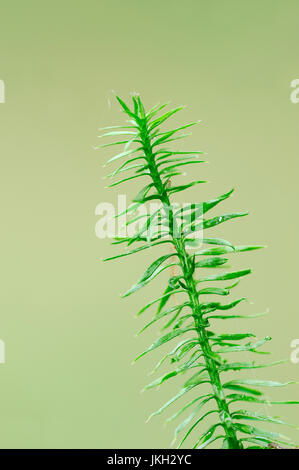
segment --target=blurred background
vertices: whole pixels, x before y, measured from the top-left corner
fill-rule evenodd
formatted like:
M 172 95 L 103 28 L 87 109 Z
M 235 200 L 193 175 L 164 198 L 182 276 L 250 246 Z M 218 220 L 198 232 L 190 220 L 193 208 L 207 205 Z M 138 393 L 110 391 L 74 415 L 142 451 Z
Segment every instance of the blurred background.
M 208 153 L 209 164 L 187 171 L 211 182 L 188 193 L 193 200 L 212 198 L 234 187 L 235 194 L 212 214 L 248 210 L 249 217 L 221 225 L 209 233 L 237 244 L 266 244 L 268 249 L 232 258 L 233 266 L 251 267 L 253 274 L 241 282 L 235 295 L 247 297 L 252 304 L 238 307 L 238 313 L 255 313 L 270 309 L 269 315 L 237 325 L 225 325 L 226 331 L 254 331 L 258 337 L 272 336 L 273 340 L 266 349 L 273 351 L 271 360 L 290 358 L 292 340 L 299 338 L 298 289 L 298 141 L 299 106 L 290 101 L 291 81 L 299 77 L 298 47 L 299 31 L 299 6 L 297 0 L 208 1 L 158 1 L 54 0 L 45 2 L 12 0 L 1 6 L 0 29 L 0 77 L 6 86 L 6 104 L 0 104 L 1 200 L 1 286 L 0 335 L 6 346 L 6 363 L 0 365 L 0 448 L 161 448 L 170 446 L 174 427 L 162 425 L 169 413 L 144 424 L 147 416 L 178 391 L 179 381 L 171 381 L 158 391 L 139 392 L 151 379 L 148 374 L 160 356 L 160 350 L 131 366 L 132 359 L 152 342 L 158 331 L 154 329 L 137 338 L 135 333 L 151 315 L 135 320 L 135 314 L 145 301 L 157 297 L 165 286 L 158 280 L 126 300 L 119 296 L 137 280 L 157 252 L 143 254 L 110 263 L 101 263 L 101 258 L 119 253 L 121 248 L 110 246 L 109 240 L 100 240 L 95 236 L 96 206 L 102 202 L 116 203 L 118 193 L 136 194 L 140 184 L 135 182 L 112 190 L 105 189 L 103 163 L 112 153 L 97 149 L 99 127 L 123 123 L 124 117 L 114 97 L 115 92 L 128 101 L 131 92 L 139 92 L 148 108 L 159 102 L 170 101 L 173 106 L 185 104 L 187 108 L 174 118 L 174 124 L 201 119 L 201 123 L 182 147 L 200 148 Z M 289 363 L 263 371 L 262 377 L 283 381 L 299 379 L 299 364 Z M 299 425 L 299 407 L 276 406 L 267 411 Z M 273 390 L 270 395 L 276 399 L 299 399 L 299 385 L 292 385 L 286 389 Z M 282 430 L 298 442 L 299 431 Z

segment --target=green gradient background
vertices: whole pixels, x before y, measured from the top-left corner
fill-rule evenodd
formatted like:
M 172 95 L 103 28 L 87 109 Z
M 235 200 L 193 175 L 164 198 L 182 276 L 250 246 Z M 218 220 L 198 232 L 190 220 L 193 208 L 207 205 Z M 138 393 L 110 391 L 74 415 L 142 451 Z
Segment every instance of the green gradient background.
M 157 282 L 131 299 L 121 300 L 119 296 L 142 273 L 149 258 L 142 255 L 116 263 L 102 264 L 99 258 L 117 252 L 107 241 L 95 237 L 95 206 L 102 201 L 116 201 L 117 192 L 104 190 L 102 163 L 109 154 L 92 149 L 97 142 L 98 127 L 121 122 L 122 116 L 113 100 L 112 89 L 125 98 L 133 91 L 140 91 L 148 107 L 162 100 L 188 105 L 175 122 L 203 119 L 186 145 L 201 148 L 209 153 L 210 166 L 200 167 L 200 176 L 213 182 L 191 193 L 197 198 L 212 197 L 233 187 L 237 190 L 234 198 L 223 206 L 223 211 L 250 210 L 250 217 L 221 227 L 212 232 L 236 243 L 266 243 L 268 250 L 238 257 L 234 265 L 253 268 L 254 274 L 242 282 L 237 293 L 255 302 L 245 311 L 258 312 L 270 307 L 271 315 L 239 326 L 241 330 L 253 329 L 260 336 L 271 335 L 275 339 L 269 346 L 275 359 L 290 357 L 290 340 L 299 337 L 298 292 L 298 140 L 299 106 L 290 103 L 290 81 L 298 77 L 299 5 L 297 1 L 156 1 L 12 1 L 1 4 L 0 31 L 0 77 L 6 83 L 6 103 L 0 105 L 1 197 L 1 294 L 0 337 L 6 342 L 7 362 L 0 366 L 0 448 L 62 447 L 155 448 L 168 447 L 172 437 L 172 427 L 165 428 L 161 417 L 145 425 L 145 418 L 177 390 L 175 380 L 158 392 L 138 393 L 148 379 L 147 374 L 158 355 L 146 358 L 132 367 L 130 361 L 156 337 L 153 330 L 136 340 L 134 333 L 144 322 L 133 318 L 139 306 L 160 292 L 161 283 Z M 299 378 L 299 366 L 290 363 L 265 372 L 261 376 L 283 381 Z M 299 424 L 299 408 L 276 407 L 271 412 Z M 294 385 L 285 390 L 274 390 L 272 396 L 278 399 L 299 399 L 299 385 Z M 289 435 L 299 442 L 298 432 L 290 430 Z M 133 194 L 138 186 L 122 188 Z

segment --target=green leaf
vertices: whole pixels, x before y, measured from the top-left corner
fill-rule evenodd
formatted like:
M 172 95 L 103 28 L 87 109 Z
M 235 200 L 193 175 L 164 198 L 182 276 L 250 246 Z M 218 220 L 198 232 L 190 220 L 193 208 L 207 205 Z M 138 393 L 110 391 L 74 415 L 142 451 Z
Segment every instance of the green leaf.
M 197 367 L 200 367 L 201 365 L 196 363 L 196 361 L 197 357 L 195 355 L 195 359 L 193 361 L 191 360 L 186 362 L 179 367 L 179 368 L 172 371 L 163 375 L 152 382 L 146 386 L 145 386 L 144 390 L 150 389 L 151 388 L 158 387 L 171 378 L 181 374 L 185 373 L 190 370 Z M 200 372 L 202 372 L 206 369 L 202 369 L 202 371 Z
M 227 289 L 219 288 L 215 288 L 211 287 L 213 288 L 205 288 L 198 290 L 198 295 L 219 295 L 224 296 L 229 295 L 230 291 Z
M 255 335 L 250 333 L 244 333 L 240 334 L 224 334 L 216 335 L 211 338 L 213 342 L 214 341 L 223 340 L 223 341 L 227 340 L 230 341 L 235 340 L 239 340 L 251 337 L 255 337 Z
M 117 129 L 138 129 L 138 127 L 136 126 L 130 125 L 132 126 L 121 125 L 123 126 L 108 126 L 101 128 L 98 129 L 101 131 Z
M 164 255 L 155 260 L 148 268 L 140 279 L 141 282 L 145 281 L 152 276 L 160 265 L 165 261 L 170 258 L 175 256 L 177 254 L 173 253 L 169 253 L 171 254 Z
M 229 245 L 231 246 L 226 246 L 215 248 L 205 248 L 194 253 L 196 255 L 200 255 L 202 256 L 207 255 L 211 255 L 215 256 L 227 254 L 232 253 L 242 253 L 246 251 L 250 251 L 257 250 L 264 247 L 260 245 L 245 245 L 235 246 Z
M 295 444 L 285 441 L 273 438 L 274 439 L 265 438 L 258 436 L 250 438 L 243 438 L 242 437 L 241 442 L 249 442 L 257 444 L 266 444 L 268 445 L 261 448 L 267 449 L 271 448 L 275 444 L 282 444 L 285 448 L 285 446 L 289 446 L 293 448 L 295 447 Z M 254 447 L 248 447 L 248 449 L 252 448 L 256 448 Z M 275 448 L 282 448 L 280 447 L 276 447 L 275 445 Z
M 233 419 L 242 420 L 250 420 L 266 422 L 273 423 L 290 426 L 291 427 L 298 429 L 298 427 L 294 425 L 273 417 L 264 415 L 260 413 L 256 413 L 245 410 L 239 410 L 232 412 L 232 414 L 231 415 Z
M 122 152 L 110 158 L 106 163 L 107 164 L 108 164 L 119 159 L 123 157 L 128 157 L 126 156 L 132 155 L 132 154 L 137 152 L 140 151 L 140 148 L 136 149 L 135 149 Z M 140 158 L 142 157 L 137 157 Z
M 228 245 L 230 246 L 226 246 L 214 248 L 208 248 L 202 249 L 194 254 L 197 255 L 220 255 L 225 254 L 242 252 L 251 251 L 263 248 L 263 246 L 257 245 L 248 245 L 236 246 Z
M 178 417 L 185 411 L 200 400 L 201 400 L 201 402 L 195 410 L 196 414 L 203 405 L 215 397 L 213 394 L 206 394 L 195 398 L 184 406 L 177 412 L 166 420 L 166 422 L 170 422 L 177 418 Z
M 260 396 L 264 395 L 259 390 L 253 389 L 242 385 L 237 382 L 239 381 L 232 381 L 224 384 L 223 383 L 223 388 L 225 388 L 237 391 L 254 395 Z
M 131 117 L 138 122 L 139 120 L 137 116 L 132 112 L 120 97 L 116 96 L 116 98 L 126 114 L 127 114 Z
M 176 305 L 162 312 L 161 312 L 157 315 L 141 329 L 138 333 L 139 334 L 143 332 L 146 329 L 157 321 L 174 312 L 180 313 L 184 307 L 189 306 L 189 302 L 185 302 L 185 303 L 178 305 Z
M 223 247 L 209 248 L 202 249 L 194 253 L 197 257 L 199 255 L 203 256 L 210 255 L 216 256 L 224 254 L 227 254 L 235 251 L 234 248 L 235 247 L 229 246 L 221 246 Z
M 143 121 L 146 117 L 146 115 L 144 107 L 141 101 L 140 96 L 136 96 L 138 97 L 133 97 L 134 107 L 136 109 L 138 109 L 139 113 L 140 116 Z
M 142 226 L 131 238 L 128 244 L 132 243 L 137 239 L 144 235 L 148 239 L 150 235 L 151 237 L 151 232 L 154 228 L 159 226 L 161 214 L 161 208 L 159 207 L 158 209 L 151 213 L 147 214 L 145 214 L 146 218 L 146 220 Z M 161 233 L 160 236 L 162 236 Z
M 223 274 L 208 276 L 209 277 L 204 277 L 198 280 L 197 283 L 202 282 L 213 281 L 217 281 L 228 280 L 242 277 L 251 273 L 251 269 L 247 269 L 245 270 L 241 270 L 233 272 L 227 272 Z
M 267 342 L 271 340 L 271 337 L 268 336 L 253 344 L 249 343 L 244 345 L 236 346 L 230 346 L 222 348 L 221 348 L 216 352 L 221 353 L 227 353 L 245 351 L 249 351 L 258 353 L 257 348 L 258 348 Z
M 153 107 L 146 115 L 147 119 L 149 120 L 157 113 L 164 108 L 169 105 L 169 102 L 166 103 L 161 105 L 158 104 Z
M 111 178 L 119 174 L 119 173 L 123 173 L 138 168 L 141 170 L 145 170 L 146 168 L 144 164 L 142 163 L 135 164 L 133 165 L 127 166 L 128 164 L 139 160 L 143 158 L 141 157 L 135 157 L 137 158 L 132 158 L 124 162 L 115 170 L 111 173 L 106 176 L 107 178 Z
M 185 306 L 190 306 L 189 302 L 186 302 L 184 306 L 181 305 L 177 310 L 174 315 L 173 315 L 169 321 L 167 321 L 161 329 L 161 331 L 162 331 L 170 327 L 175 321 L 179 316 L 180 315 L 182 310 L 184 307 Z M 181 325 L 181 323 L 176 322 L 176 325 L 175 323 L 174 328 L 179 328 Z M 188 316 L 189 318 L 189 315 Z
M 187 162 L 192 161 L 190 162 L 206 163 L 206 161 L 202 160 L 198 160 L 199 156 L 198 154 L 192 155 L 186 155 L 179 157 L 172 157 L 172 156 L 168 154 L 158 157 L 157 158 L 157 166 L 160 172 L 160 167 L 171 163 L 176 163 Z M 197 207 L 201 208 L 202 207 L 202 203 L 198 203 L 200 204 L 190 204 L 183 207 L 177 210 L 177 212 L 184 213 L 184 212 L 192 209 Z
M 137 316 L 141 315 L 142 313 L 156 303 L 160 301 L 160 305 L 161 303 L 162 299 L 163 301 L 161 308 L 159 304 L 157 315 L 161 312 L 162 308 L 164 307 L 166 303 L 165 299 L 167 299 L 167 300 L 174 294 L 185 292 L 183 289 L 173 289 L 168 286 L 169 288 L 168 290 L 167 288 L 163 295 L 153 300 L 147 304 L 142 308 L 141 308 L 137 314 Z
M 197 425 L 209 415 L 218 412 L 215 410 L 211 410 L 207 412 L 198 419 L 196 421 L 191 427 L 185 435 L 183 439 L 181 441 L 178 447 L 179 449 L 185 441 L 193 430 L 197 427 Z M 192 413 L 191 418 L 187 419 L 176 429 L 176 433 L 175 437 L 176 439 L 177 434 L 187 425 L 194 416 Z
M 198 184 L 205 183 L 207 182 L 205 181 L 199 180 L 183 185 L 170 187 L 166 189 L 167 192 L 172 194 L 173 193 L 180 192 Z
M 179 345 L 168 355 L 173 357 L 172 358 L 171 362 L 177 362 L 179 361 L 195 347 L 198 346 L 198 340 L 195 338 L 192 339 L 186 340 L 180 343 L 179 344 Z
M 165 290 L 158 307 L 156 314 L 157 315 L 159 314 L 167 303 L 171 296 L 175 290 L 175 289 L 168 284 Z
M 152 382 L 143 388 L 145 390 L 160 386 L 163 383 L 171 378 L 176 376 L 182 373 L 186 372 L 186 370 L 182 370 L 178 369 L 168 373 Z
M 286 386 L 290 384 L 295 384 L 298 382 L 291 381 L 284 383 L 279 382 L 275 381 L 266 381 L 250 379 L 241 379 L 239 380 L 235 380 L 228 382 L 223 385 L 227 388 L 229 388 L 228 385 L 235 385 L 233 384 L 241 385 L 245 384 L 246 385 L 250 385 L 262 387 L 279 387 Z
M 200 385 L 206 383 L 211 383 L 211 382 L 208 377 L 208 375 L 202 376 L 202 371 L 195 373 L 190 379 L 189 379 L 185 382 L 184 387 L 188 387 L 192 385 Z
M 281 434 L 263 430 L 255 427 L 239 423 L 234 423 L 234 427 L 239 431 L 244 433 L 252 435 L 256 438 L 262 438 L 267 440 L 271 442 L 283 439 L 289 440 L 289 438 Z
M 246 213 L 238 213 L 226 214 L 222 216 L 216 217 L 203 221 L 202 226 L 203 229 L 207 229 L 213 227 L 230 220 L 248 215 L 247 211 Z
M 230 197 L 234 191 L 234 189 L 233 189 L 228 192 L 222 195 L 217 198 L 213 199 L 203 203 L 203 213 L 205 213 L 212 209 L 213 208 L 221 202 Z
M 185 329 L 178 329 L 169 333 L 168 333 L 163 336 L 159 338 L 145 351 L 138 356 L 135 360 L 136 361 L 146 354 L 155 349 L 161 346 L 167 342 L 185 333 L 193 330 L 193 332 L 195 328 L 189 328 Z
M 214 258 L 210 257 L 212 258 L 209 258 L 196 262 L 195 265 L 196 268 L 212 268 L 216 267 L 221 266 L 226 263 L 227 263 L 228 259 L 226 258 L 219 258 L 221 257 Z
M 126 297 L 134 293 L 142 287 L 144 286 L 157 276 L 159 274 L 167 268 L 171 266 L 175 265 L 175 263 L 172 263 L 165 266 L 161 266 L 162 263 L 169 258 L 174 256 L 174 254 L 173 253 L 166 255 L 162 256 L 155 261 L 151 265 L 145 272 L 136 284 L 124 294 L 123 293 L 123 297 Z
M 98 147 L 101 148 L 105 148 L 118 145 L 125 145 L 129 146 L 132 143 L 138 141 L 135 139 L 132 139 L 128 140 L 124 140 L 102 144 Z
M 223 239 L 217 238 L 203 238 L 202 241 L 202 243 L 207 244 L 211 244 L 228 246 L 232 248 L 233 248 L 233 246 L 230 242 Z
M 224 438 L 226 437 L 221 435 L 214 437 L 213 436 L 216 430 L 220 425 L 221 427 L 221 423 L 216 423 L 209 427 L 209 428 L 206 432 L 202 434 L 200 438 L 196 443 L 193 448 L 197 448 L 202 449 L 206 447 L 211 443 L 216 440 L 220 438 Z M 202 442 L 202 443 L 199 447 L 200 442 Z
M 205 448 L 212 443 L 219 439 L 223 439 L 226 437 L 223 435 L 218 435 L 220 436 L 213 437 L 208 440 L 203 444 L 198 447 L 198 442 L 193 448 L 203 449 Z
M 203 230 L 208 229 L 235 218 L 242 217 L 248 215 L 248 213 L 233 213 L 231 214 L 226 214 L 222 216 L 216 217 L 209 219 L 201 221 L 195 224 L 194 225 L 192 228 L 188 229 L 184 236 L 186 236 L 193 231 Z
M 170 137 L 164 140 L 161 144 L 161 146 L 164 142 L 164 144 L 177 141 L 192 135 L 192 133 L 184 133 L 186 134 L 181 134 L 177 136 L 173 137 Z M 154 138 L 156 135 L 155 133 Z
M 228 310 L 233 308 L 243 301 L 247 299 L 245 298 L 240 298 L 228 304 L 222 304 L 218 302 L 202 303 L 200 306 L 202 314 L 204 314 L 212 312 L 216 310 Z
M 168 135 L 169 133 L 173 134 L 180 131 L 190 127 L 192 127 L 199 124 L 200 122 L 201 121 L 196 121 L 179 127 L 169 131 L 164 132 L 157 134 L 157 136 L 164 135 Z
M 220 372 L 232 370 L 236 371 L 237 370 L 252 369 L 256 369 L 268 367 L 277 365 L 283 363 L 287 362 L 289 361 L 279 360 L 280 361 L 276 361 L 269 363 L 256 365 L 254 361 L 246 362 L 242 362 L 226 363 L 219 367 Z
M 178 343 L 173 350 L 172 350 L 162 357 L 156 365 L 154 369 L 151 373 L 150 375 L 151 375 L 157 371 L 165 361 L 166 359 L 171 358 L 171 362 L 179 362 L 179 360 L 193 348 L 198 345 L 198 341 L 193 339 L 193 340 L 188 339 Z
M 166 141 L 168 141 L 169 138 L 181 130 L 188 128 L 197 124 L 199 123 L 196 122 L 192 123 L 191 123 L 176 129 L 161 133 L 155 134 L 156 140 L 153 141 L 152 146 L 153 148 L 161 144 Z
M 140 204 L 141 206 L 144 202 L 144 199 L 149 192 L 154 186 L 154 184 L 153 183 L 149 183 L 140 190 L 137 195 L 133 198 L 133 202 L 136 202 Z
M 117 255 L 103 259 L 103 261 L 108 261 L 123 257 L 133 254 L 138 253 L 136 252 L 142 251 L 151 247 L 170 242 L 165 240 L 166 241 L 161 241 L 150 243 L 147 244 L 130 251 Z
M 114 187 L 118 185 L 128 181 L 134 179 L 145 176 L 150 176 L 146 173 L 142 173 L 134 176 L 128 177 L 111 184 L 108 186 L 109 188 Z
M 253 397 L 247 395 L 235 394 L 230 394 L 225 397 L 229 400 L 228 404 L 235 402 L 243 401 L 250 402 L 265 404 L 284 404 L 288 405 L 299 404 L 299 401 L 275 401 L 269 400 Z
M 137 136 L 137 133 L 133 131 L 113 131 L 105 133 L 98 137 L 100 138 L 113 136 L 126 135 L 132 135 Z
M 184 166 L 192 164 L 200 164 L 205 162 L 201 160 L 190 160 L 192 161 L 187 161 L 168 166 L 163 168 L 160 173 L 162 175 L 165 173 L 178 167 Z
M 159 125 L 160 125 L 168 119 L 179 111 L 185 108 L 183 107 L 185 106 L 181 106 L 171 110 L 164 114 L 152 121 L 149 127 L 150 132 L 151 131 Z
M 218 315 L 220 314 L 214 315 L 210 315 L 206 317 L 207 320 L 214 319 L 220 319 L 224 320 L 231 319 L 248 319 L 255 318 L 266 315 L 269 312 L 264 312 L 262 313 L 255 314 L 249 315 Z
M 154 416 L 155 416 L 159 415 L 173 403 L 191 390 L 196 386 L 191 386 L 188 388 L 183 388 L 173 397 L 168 401 L 159 409 L 155 412 L 151 414 L 147 420 L 147 422 Z
M 243 252 L 256 250 L 264 248 L 264 246 L 260 245 L 242 245 L 238 246 L 235 246 L 235 252 Z

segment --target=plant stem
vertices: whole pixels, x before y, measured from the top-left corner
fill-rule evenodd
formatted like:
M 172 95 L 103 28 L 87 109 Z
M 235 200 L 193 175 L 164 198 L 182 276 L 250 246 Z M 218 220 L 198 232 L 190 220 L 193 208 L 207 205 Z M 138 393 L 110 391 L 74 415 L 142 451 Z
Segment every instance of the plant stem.
M 151 177 L 162 204 L 169 218 L 169 233 L 179 258 L 179 261 L 190 302 L 195 327 L 197 332 L 199 344 L 200 344 L 218 408 L 219 417 L 226 436 L 228 448 L 239 449 L 243 447 L 236 434 L 233 424 L 228 405 L 226 401 L 225 396 L 216 363 L 213 357 L 213 352 L 210 345 L 206 328 L 206 324 L 202 314 L 192 268 L 191 258 L 186 249 L 184 241 L 176 236 L 178 232 L 175 227 L 174 215 L 168 194 L 159 174 L 155 160 L 150 137 L 150 133 L 147 127 L 146 119 L 143 119 L 140 124 L 140 135 L 144 151 Z

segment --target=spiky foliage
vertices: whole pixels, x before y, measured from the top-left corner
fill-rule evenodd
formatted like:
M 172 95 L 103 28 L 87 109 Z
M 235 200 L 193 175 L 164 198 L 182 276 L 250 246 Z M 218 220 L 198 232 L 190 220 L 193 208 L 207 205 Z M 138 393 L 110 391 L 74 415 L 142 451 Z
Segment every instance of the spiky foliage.
M 259 349 L 272 338 L 255 339 L 252 333 L 214 333 L 210 325 L 219 320 L 248 318 L 250 315 L 231 314 L 230 310 L 242 302 L 243 298 L 224 303 L 214 300 L 218 297 L 227 296 L 243 277 L 250 273 L 250 269 L 222 271 L 228 260 L 227 256 L 257 249 L 261 246 L 234 246 L 226 240 L 205 237 L 206 230 L 235 218 L 242 217 L 247 213 L 231 213 L 210 218 L 206 216 L 208 212 L 231 195 L 232 191 L 213 199 L 200 203 L 184 205 L 180 210 L 172 199 L 173 195 L 203 182 L 198 180 L 185 184 L 175 185 L 173 180 L 185 165 L 202 163 L 201 151 L 180 151 L 169 148 L 169 143 L 185 137 L 179 132 L 197 124 L 191 123 L 172 130 L 161 131 L 161 125 L 182 108 L 173 109 L 167 112 L 162 111 L 166 105 L 156 106 L 146 113 L 139 96 L 134 96 L 132 110 L 118 97 L 119 103 L 129 119 L 126 125 L 106 128 L 102 137 L 117 136 L 120 140 L 103 146 L 124 145 L 123 151 L 110 159 L 109 163 L 121 161 L 121 165 L 108 176 L 113 176 L 133 173 L 109 185 L 116 186 L 127 181 L 140 178 L 148 181 L 125 212 L 132 217 L 127 224 L 142 220 L 134 234 L 128 237 L 118 238 L 114 243 L 122 243 L 131 248 L 125 252 L 105 260 L 131 255 L 159 244 L 169 248 L 165 255 L 159 256 L 146 270 L 139 280 L 124 296 L 128 296 L 146 285 L 166 269 L 170 269 L 170 278 L 163 294 L 143 307 L 138 314 L 157 306 L 154 317 L 142 330 L 162 319 L 166 320 L 161 335 L 146 351 L 139 355 L 137 359 L 167 343 L 177 343 L 158 363 L 155 370 L 168 360 L 173 368 L 145 388 L 156 387 L 176 376 L 191 374 L 176 395 L 152 415 L 158 415 L 180 398 L 193 390 L 196 395 L 168 420 L 176 418 L 186 411 L 192 411 L 175 430 L 175 438 L 190 426 L 179 445 L 183 444 L 190 434 L 195 437 L 194 448 L 204 448 L 215 441 L 221 440 L 222 448 L 265 448 L 276 444 L 292 445 L 283 435 L 255 427 L 254 421 L 287 424 L 277 418 L 244 409 L 245 404 L 280 403 L 288 404 L 297 402 L 270 402 L 259 388 L 264 387 L 279 387 L 287 384 L 275 381 L 246 379 L 225 380 L 225 374 L 229 371 L 239 371 L 270 366 L 278 363 L 260 364 L 230 360 L 230 353 L 264 353 Z M 156 199 L 160 204 L 153 213 L 140 215 L 139 208 Z M 214 421 L 203 431 L 204 422 L 210 415 L 214 416 Z M 204 384 L 208 384 L 210 391 L 206 395 L 201 392 Z M 216 274 L 204 274 L 207 269 L 218 269 Z M 204 412 L 204 405 L 214 403 L 213 408 Z M 181 300 L 170 307 L 169 302 L 175 297 Z M 193 251 L 200 237 L 201 249 Z M 241 403 L 242 408 L 232 409 L 236 403 Z M 234 282 L 226 286 L 226 281 Z M 222 287 L 213 287 L 219 283 Z

